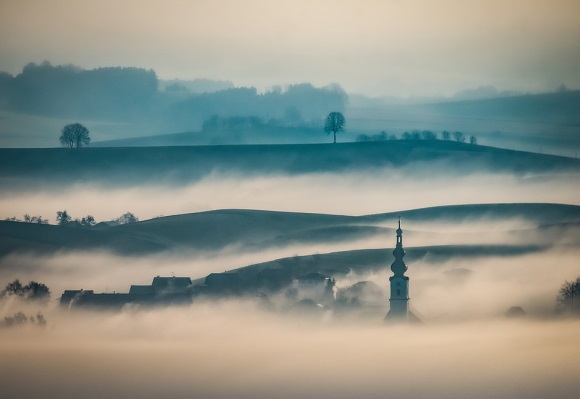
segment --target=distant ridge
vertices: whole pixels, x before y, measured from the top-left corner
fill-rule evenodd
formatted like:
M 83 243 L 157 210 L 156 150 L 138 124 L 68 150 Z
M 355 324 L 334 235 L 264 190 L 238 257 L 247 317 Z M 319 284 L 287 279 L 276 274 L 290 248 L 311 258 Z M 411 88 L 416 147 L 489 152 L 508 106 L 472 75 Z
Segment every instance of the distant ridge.
M 425 168 L 427 164 L 432 169 L 440 168 L 441 174 L 454 175 L 484 172 L 503 172 L 519 174 L 536 173 L 549 173 L 555 171 L 580 171 L 580 159 L 570 158 L 446 141 L 428 141 L 401 140 L 384 142 L 327 144 L 208 146 L 83 148 L 79 150 L 61 148 L 39 149 L 0 149 L 0 187 L 4 184 L 26 185 L 33 179 L 39 184 L 70 184 L 79 181 L 89 181 L 128 185 L 159 181 L 166 183 L 173 181 L 181 183 L 197 180 L 213 172 L 220 172 L 237 175 L 242 174 L 283 174 L 338 173 L 345 171 L 364 171 L 375 168 L 395 168 L 415 165 Z

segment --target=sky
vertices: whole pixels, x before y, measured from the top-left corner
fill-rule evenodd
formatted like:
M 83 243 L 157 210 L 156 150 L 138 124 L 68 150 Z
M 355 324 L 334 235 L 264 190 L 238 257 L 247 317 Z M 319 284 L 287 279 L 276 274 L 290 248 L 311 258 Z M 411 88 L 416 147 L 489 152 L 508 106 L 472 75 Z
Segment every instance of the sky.
M 580 88 L 580 0 L 465 0 L 377 0 L 166 0 L 162 1 L 140 0 L 0 0 L 0 70 L 17 75 L 27 63 L 48 61 L 54 64 L 74 64 L 87 69 L 106 66 L 135 66 L 155 70 L 161 79 L 189 79 L 202 78 L 231 80 L 238 86 L 253 86 L 265 91 L 275 85 L 308 82 L 320 86 L 337 82 L 349 92 L 377 96 L 448 96 L 464 89 L 493 86 L 500 90 L 532 92 L 550 91 L 563 84 L 570 88 Z

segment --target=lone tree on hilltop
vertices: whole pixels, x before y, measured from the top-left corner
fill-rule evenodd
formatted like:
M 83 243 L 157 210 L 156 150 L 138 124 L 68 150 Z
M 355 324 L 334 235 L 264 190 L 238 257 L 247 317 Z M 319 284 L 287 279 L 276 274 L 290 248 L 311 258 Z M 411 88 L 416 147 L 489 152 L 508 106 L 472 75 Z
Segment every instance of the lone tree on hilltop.
M 338 112 L 330 112 L 326 118 L 325 122 L 324 131 L 328 134 L 333 133 L 334 137 L 334 143 L 336 143 L 336 133 L 344 131 L 345 119 L 342 113 Z
M 90 143 L 89 130 L 80 123 L 75 123 L 67 125 L 62 129 L 60 139 L 59 137 L 60 142 L 63 146 L 67 146 L 71 148 L 75 147 L 79 148 Z

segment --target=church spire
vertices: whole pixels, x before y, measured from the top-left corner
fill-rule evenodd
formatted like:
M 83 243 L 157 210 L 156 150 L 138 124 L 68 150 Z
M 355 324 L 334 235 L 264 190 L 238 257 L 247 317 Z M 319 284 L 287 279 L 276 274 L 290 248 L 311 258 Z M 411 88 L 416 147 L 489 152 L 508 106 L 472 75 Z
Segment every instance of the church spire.
M 399 216 L 398 227 L 396 231 L 397 236 L 396 241 L 396 246 L 393 252 L 395 259 L 391 266 L 391 269 L 395 277 L 405 277 L 404 274 L 408 269 L 408 268 L 403 259 L 406 253 L 403 247 L 402 233 L 401 224 L 401 220 Z
M 403 259 L 405 255 L 405 251 L 403 248 L 403 242 L 402 238 L 403 232 L 401 228 L 401 221 L 399 216 L 398 227 L 396 231 L 396 246 L 393 252 L 395 259 L 391 266 L 393 274 L 389 279 L 390 283 L 390 309 L 386 317 L 387 320 L 408 320 L 410 315 L 409 308 L 409 298 L 408 294 L 409 290 L 409 277 L 404 275 L 408 268 Z

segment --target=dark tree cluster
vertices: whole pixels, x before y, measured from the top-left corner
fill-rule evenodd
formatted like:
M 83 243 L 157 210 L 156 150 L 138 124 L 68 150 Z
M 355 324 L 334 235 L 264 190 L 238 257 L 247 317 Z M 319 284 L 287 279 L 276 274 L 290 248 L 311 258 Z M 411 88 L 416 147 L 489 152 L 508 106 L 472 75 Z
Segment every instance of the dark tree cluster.
M 102 68 L 87 70 L 71 65 L 54 66 L 46 62 L 40 64 L 30 63 L 16 76 L 0 72 L 0 106 L 17 112 L 65 118 L 86 119 L 163 125 L 167 130 L 196 130 L 214 115 L 224 118 L 240 116 L 249 118 L 256 117 L 264 121 L 267 126 L 317 128 L 329 109 L 344 111 L 348 97 L 342 88 L 337 84 L 319 88 L 307 83 L 296 84 L 283 87 L 277 87 L 262 93 L 255 88 L 233 88 L 231 82 L 203 81 L 172 81 L 160 83 L 154 71 L 137 68 Z M 64 146 L 75 142 L 65 137 Z
M 1 297 L 8 297 L 13 296 L 29 300 L 48 300 L 50 296 L 50 290 L 45 284 L 34 281 L 30 281 L 27 285 L 23 286 L 18 279 L 17 279 L 12 282 L 7 284 L 5 288 L 0 294 Z
M 115 219 L 114 221 L 120 224 L 126 224 L 135 223 L 139 221 L 138 217 L 134 215 L 134 214 L 130 212 L 126 212 L 126 213 Z
M 66 210 L 62 211 L 57 211 L 57 215 L 56 220 L 58 225 L 66 225 L 73 222 L 73 220 Z M 92 215 L 88 215 L 80 219 L 76 218 L 74 219 L 74 223 L 84 226 L 94 226 L 96 223 L 96 221 Z
M 228 123 L 256 124 L 261 120 L 263 124 L 270 126 L 292 127 L 301 126 L 312 127 L 318 125 L 329 109 L 336 109 L 342 112 L 346 106 L 347 94 L 338 85 L 322 88 L 316 88 L 310 84 L 289 85 L 286 89 L 278 88 L 259 94 L 255 88 L 234 88 L 212 93 L 206 93 L 192 97 L 182 102 L 172 105 L 166 113 L 166 118 L 172 121 L 177 121 L 184 125 L 188 123 L 192 124 L 197 120 L 205 121 L 203 130 L 215 128 L 217 122 L 224 121 Z M 232 119 L 228 121 L 230 117 L 247 119 Z
M 574 281 L 565 281 L 558 292 L 557 301 L 561 308 L 568 311 L 580 314 L 580 276 Z
M 5 219 L 6 221 L 21 222 L 29 223 L 42 224 L 48 224 L 48 219 L 43 219 L 42 216 L 30 216 L 29 214 L 25 214 L 22 219 L 20 219 L 16 217 L 9 217 Z
M 397 137 L 393 134 L 388 135 L 385 131 L 373 135 L 361 134 L 357 136 L 356 141 L 359 142 L 372 142 L 392 140 L 397 140 Z
M 42 313 L 39 313 L 35 316 L 28 316 L 22 312 L 18 312 L 13 315 L 4 317 L 4 319 L 0 321 L 0 328 L 6 328 L 26 325 L 28 324 L 35 325 L 41 327 L 46 326 L 47 322 Z
M 402 133 L 400 139 L 403 140 L 417 140 L 432 141 L 439 140 L 439 136 L 438 133 L 428 130 L 418 131 L 420 130 L 414 130 L 412 131 L 406 131 Z M 366 134 L 361 134 L 357 136 L 356 141 L 359 142 L 386 141 L 384 140 L 397 140 L 398 138 L 393 134 L 387 135 L 385 131 L 371 136 Z M 449 141 L 453 138 L 454 141 L 463 143 L 467 140 L 463 133 L 458 131 L 451 133 L 448 131 L 441 131 L 441 139 L 445 141 Z M 475 145 L 477 144 L 477 138 L 473 134 L 470 138 L 470 144 Z
M 110 67 L 86 70 L 70 65 L 62 66 L 53 66 L 46 61 L 40 65 L 32 63 L 25 66 L 20 74 L 8 80 L 6 96 L 10 107 L 16 111 L 63 117 L 109 118 L 126 120 L 128 115 L 146 115 L 157 93 L 158 81 L 154 71 L 137 68 Z

